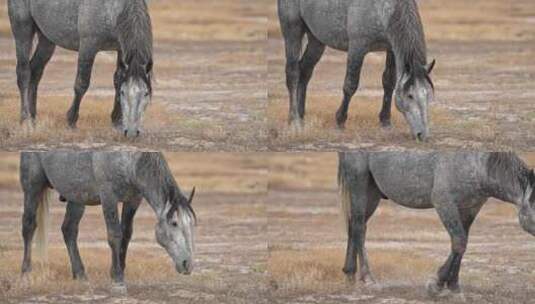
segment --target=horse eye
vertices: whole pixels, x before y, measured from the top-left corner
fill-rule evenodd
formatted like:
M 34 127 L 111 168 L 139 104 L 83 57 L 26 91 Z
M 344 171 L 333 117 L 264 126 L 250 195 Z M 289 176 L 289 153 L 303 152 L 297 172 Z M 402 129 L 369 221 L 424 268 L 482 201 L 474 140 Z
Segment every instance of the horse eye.
M 146 97 L 147 97 L 151 94 L 148 92 L 147 92 L 143 95 Z
M 413 99 L 413 95 L 412 94 L 408 94 L 408 98 L 411 99 Z
M 171 222 L 171 225 L 175 227 L 177 227 L 177 225 L 178 225 L 176 221 L 172 221 L 174 222 Z

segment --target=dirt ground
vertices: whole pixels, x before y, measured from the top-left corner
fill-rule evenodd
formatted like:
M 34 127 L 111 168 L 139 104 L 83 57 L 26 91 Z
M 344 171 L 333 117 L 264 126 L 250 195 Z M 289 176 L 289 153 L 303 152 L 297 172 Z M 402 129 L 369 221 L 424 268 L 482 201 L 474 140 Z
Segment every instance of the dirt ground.
M 347 285 L 342 270 L 347 239 L 343 232 L 343 223 L 340 216 L 336 180 L 336 168 L 337 158 L 335 153 L 303 153 L 302 155 L 276 154 L 270 160 L 270 170 L 278 170 L 269 177 L 269 192 L 267 201 L 269 250 L 268 272 L 270 277 L 270 289 L 275 303 L 298 303 L 302 304 L 323 303 L 459 303 L 455 299 L 447 298 L 432 301 L 425 293 L 425 282 L 433 275 L 446 259 L 450 248 L 449 238 L 434 210 L 415 210 L 401 207 L 388 201 L 382 201 L 369 223 L 367 231 L 367 244 L 370 267 L 377 281 L 377 286 L 366 287 L 358 283 L 354 286 Z M 535 296 L 533 261 L 534 239 L 519 227 L 515 207 L 492 198 L 483 209 L 472 227 L 468 249 L 461 268 L 460 281 L 467 303 L 532 303 Z M 535 166 L 535 154 L 521 156 Z
M 430 114 L 432 138 L 429 143 L 416 146 L 422 149 L 436 148 L 441 149 L 500 149 L 533 150 L 535 146 L 535 85 L 535 31 L 533 26 L 535 21 L 535 2 L 528 0 L 513 1 L 491 0 L 479 0 L 467 2 L 462 0 L 443 1 L 439 0 L 418 1 L 427 39 L 429 59 L 436 58 L 437 64 L 432 75 L 436 88 L 435 101 Z M 345 132 L 336 131 L 334 116 L 341 100 L 346 58 L 346 53 L 328 49 L 318 65 L 309 86 L 305 131 L 296 133 L 287 126 L 288 102 L 284 71 L 284 47 L 276 14 L 276 4 L 274 0 L 270 7 L 268 42 L 268 61 L 269 99 L 268 112 L 270 148 L 277 151 L 292 150 L 331 150 L 360 148 L 385 149 L 396 147 L 413 147 L 417 145 L 410 137 L 407 124 L 394 107 L 392 111 L 394 128 L 384 132 L 379 126 L 378 117 L 383 93 L 381 78 L 384 67 L 384 54 L 371 54 L 367 56 L 362 73 L 360 86 L 351 103 Z
M 114 53 L 99 53 L 94 69 L 91 86 L 81 106 L 78 130 L 72 131 L 66 128 L 65 115 L 72 101 L 77 53 L 58 49 L 47 68 L 39 89 L 38 110 L 38 123 L 35 130 L 29 133 L 18 125 L 20 104 L 15 72 L 15 49 L 7 14 L 6 0 L 0 0 L 0 150 L 15 150 L 31 147 L 104 147 L 109 149 L 131 145 L 139 147 L 175 151 L 224 151 L 265 150 L 267 136 L 265 110 L 267 102 L 266 74 L 267 0 L 252 1 L 238 0 L 187 0 L 183 1 L 163 0 L 150 1 L 150 12 L 153 24 L 154 40 L 155 79 L 153 102 L 149 107 L 144 124 L 144 136 L 133 142 L 126 140 L 111 128 L 110 114 L 112 109 L 114 92 L 112 80 L 116 57 Z
M 196 184 L 197 192 L 193 205 L 198 217 L 194 272 L 189 276 L 181 276 L 177 274 L 167 253 L 156 243 L 154 235 L 155 216 L 149 206 L 144 203 L 135 218 L 134 234 L 127 261 L 126 281 L 128 286 L 128 297 L 115 297 L 110 295 L 108 270 L 111 261 L 101 209 L 97 207 L 88 208 L 81 222 L 79 240 L 81 254 L 85 264 L 89 279 L 89 283 L 76 283 L 71 280 L 70 266 L 60 230 L 65 206 L 55 198 L 51 204 L 50 265 L 46 271 L 34 259 L 34 269 L 29 281 L 20 281 L 20 264 L 22 256 L 22 242 L 20 228 L 22 197 L 17 181 L 18 153 L 7 154 L 0 154 L 0 303 L 226 303 L 268 303 L 266 266 L 267 254 L 265 203 L 267 172 L 262 159 L 251 154 L 167 153 L 166 156 L 177 180 L 183 191 L 188 191 Z M 207 164 L 203 169 L 202 163 Z

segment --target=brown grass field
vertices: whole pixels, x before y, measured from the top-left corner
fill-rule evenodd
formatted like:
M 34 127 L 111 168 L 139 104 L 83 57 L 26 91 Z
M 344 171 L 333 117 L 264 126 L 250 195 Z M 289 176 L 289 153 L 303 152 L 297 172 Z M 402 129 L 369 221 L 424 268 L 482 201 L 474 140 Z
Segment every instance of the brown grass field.
M 266 273 L 267 249 L 265 234 L 266 223 L 264 199 L 267 187 L 267 172 L 263 159 L 254 154 L 210 153 L 167 153 L 166 157 L 177 181 L 184 191 L 189 191 L 195 184 L 197 191 L 194 207 L 199 219 L 196 238 L 195 269 L 191 276 L 181 276 L 176 273 L 168 254 L 155 242 L 154 233 L 155 217 L 148 204 L 143 204 L 136 218 L 134 236 L 127 263 L 126 280 L 128 287 L 128 297 L 121 298 L 111 297 L 109 290 L 110 279 L 109 274 L 110 256 L 102 213 L 100 207 L 88 208 L 80 226 L 79 245 L 89 278 L 87 283 L 74 282 L 71 278 L 70 266 L 60 230 L 65 206 L 54 199 L 51 204 L 51 229 L 50 233 L 49 266 L 43 267 L 34 259 L 34 270 L 28 280 L 20 280 L 20 270 L 22 243 L 20 222 L 22 209 L 22 196 L 18 183 L 18 153 L 2 153 L 0 160 L 0 303 L 127 303 L 267 303 L 267 277 Z
M 415 210 L 401 207 L 388 201 L 383 201 L 369 223 L 367 231 L 367 247 L 371 270 L 377 281 L 377 286 L 367 287 L 359 283 L 353 286 L 347 284 L 342 272 L 347 237 L 343 232 L 343 223 L 340 217 L 336 182 L 337 158 L 336 153 L 311 153 L 289 154 L 277 153 L 270 160 L 269 192 L 267 201 L 269 258 L 267 263 L 271 294 L 275 303 L 373 303 L 458 303 L 450 298 L 431 300 L 426 296 L 424 285 L 446 259 L 450 248 L 449 238 L 434 210 Z M 535 295 L 533 269 L 533 238 L 521 229 L 513 206 L 491 199 L 481 212 L 472 228 L 468 250 L 463 260 L 460 279 L 467 303 L 531 303 Z M 531 166 L 535 166 L 535 153 L 521 155 Z
M 339 213 L 336 180 L 337 157 L 335 153 L 309 153 L 283 153 L 262 154 L 254 153 L 165 153 L 175 177 L 185 192 L 196 184 L 198 190 L 194 206 L 199 218 L 196 247 L 195 270 L 191 276 L 179 276 L 174 272 L 168 256 L 154 241 L 154 216 L 148 205 L 143 205 L 136 219 L 134 236 L 127 263 L 126 277 L 129 297 L 119 298 L 110 295 L 108 270 L 110 263 L 104 223 L 99 207 L 88 207 L 80 228 L 79 243 L 89 278 L 87 283 L 72 282 L 69 263 L 59 227 L 64 213 L 64 204 L 54 200 L 52 204 L 50 240 L 50 262 L 46 267 L 37 262 L 29 280 L 21 280 L 19 272 L 22 254 L 21 226 L 22 196 L 18 183 L 18 153 L 0 153 L 0 303 L 80 303 L 87 301 L 102 303 L 173 303 L 179 301 L 195 303 L 433 303 L 424 292 L 424 284 L 446 258 L 450 247 L 449 238 L 434 210 L 415 210 L 404 208 L 384 200 L 368 225 L 367 245 L 371 269 L 377 281 L 375 286 L 348 285 L 341 270 L 344 261 L 346 238 Z M 481 212 L 471 231 L 469 248 L 463 261 L 461 282 L 468 303 L 529 303 L 535 294 L 532 264 L 533 238 L 521 230 L 513 206 L 491 199 Z M 535 166 L 535 153 L 521 155 L 531 166 Z M 449 303 L 451 299 L 437 301 Z
M 419 1 L 428 46 L 429 58 L 436 58 L 437 64 L 432 76 L 436 86 L 435 101 L 430 114 L 432 140 L 425 145 L 417 144 L 410 138 L 408 126 L 393 106 L 393 130 L 384 131 L 379 127 L 378 116 L 383 94 L 381 78 L 384 67 L 384 53 L 368 54 L 363 68 L 359 90 L 355 95 L 350 107 L 348 121 L 344 132 L 336 131 L 334 116 L 341 100 L 346 58 L 346 54 L 338 51 L 328 50 L 318 65 L 309 86 L 305 131 L 296 133 L 287 126 L 288 102 L 284 71 L 284 47 L 279 27 L 275 1 L 271 2 L 270 8 L 268 36 L 268 115 L 270 148 L 277 151 L 294 150 L 332 150 L 361 148 L 384 149 L 395 147 L 430 149 L 500 149 L 533 150 L 535 146 L 535 115 L 534 96 L 535 64 L 532 59 L 535 55 L 535 31 L 533 27 L 535 12 L 535 2 L 528 0 L 513 1 L 491 0 L 479 0 L 467 2 L 462 0 L 443 1 L 441 0 Z
M 15 49 L 7 14 L 6 0 L 0 0 L 0 149 L 16 151 L 23 148 L 62 147 L 116 148 L 131 145 L 143 148 L 155 148 L 175 151 L 240 151 L 265 150 L 266 129 L 265 116 L 267 89 L 265 85 L 266 72 L 265 49 L 267 30 L 267 1 L 224 0 L 220 1 L 206 0 L 192 1 L 155 0 L 150 2 L 150 11 L 153 23 L 154 41 L 155 78 L 153 102 L 145 118 L 143 137 L 135 141 L 126 141 L 111 128 L 110 114 L 112 109 L 114 92 L 112 80 L 116 57 L 114 53 L 101 53 L 97 57 L 90 88 L 82 104 L 78 128 L 75 132 L 66 128 L 65 115 L 72 101 L 77 54 L 58 48 L 46 71 L 40 86 L 38 104 L 38 125 L 32 133 L 19 126 L 19 115 L 20 103 L 15 74 Z

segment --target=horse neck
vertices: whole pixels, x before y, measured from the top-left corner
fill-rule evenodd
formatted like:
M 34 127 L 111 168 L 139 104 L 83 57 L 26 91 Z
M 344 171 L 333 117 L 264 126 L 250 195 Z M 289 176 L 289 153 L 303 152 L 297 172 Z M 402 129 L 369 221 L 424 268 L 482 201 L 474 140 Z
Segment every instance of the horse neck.
M 521 166 L 514 170 L 514 174 L 511 172 L 488 172 L 488 178 L 485 189 L 488 195 L 497 199 L 520 206 L 525 190 L 526 192 L 527 183 L 525 177 L 530 172 L 526 167 Z M 517 164 L 511 164 L 511 166 L 517 166 Z

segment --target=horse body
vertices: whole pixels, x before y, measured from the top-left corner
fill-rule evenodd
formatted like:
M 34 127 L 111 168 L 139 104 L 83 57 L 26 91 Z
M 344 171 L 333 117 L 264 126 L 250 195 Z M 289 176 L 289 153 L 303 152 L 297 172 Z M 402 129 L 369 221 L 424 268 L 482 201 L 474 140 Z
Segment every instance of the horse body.
M 38 86 L 46 66 L 54 53 L 56 45 L 78 52 L 78 67 L 74 90 L 75 95 L 67 115 L 67 120 L 70 127 L 76 127 L 81 102 L 89 87 L 93 64 L 97 53 L 104 50 L 116 50 L 118 54 L 115 75 L 114 73 L 115 101 L 111 117 L 115 127 L 120 128 L 129 139 L 138 136 L 140 132 L 143 114 L 152 96 L 151 76 L 153 63 L 152 58 L 152 28 L 146 0 L 8 0 L 8 11 L 16 46 L 17 62 L 17 79 L 21 100 L 21 123 L 28 122 L 33 125 L 37 112 L 37 96 Z M 37 46 L 32 54 L 34 36 L 38 38 Z
M 469 230 L 479 211 L 489 197 L 493 197 L 516 205 L 519 210 L 519 219 L 522 229 L 535 236 L 535 172 L 529 169 L 522 160 L 512 153 L 493 153 L 459 152 L 455 153 L 427 152 L 390 152 L 378 153 L 357 152 L 339 154 L 339 169 L 338 178 L 342 196 L 342 207 L 347 225 L 348 240 L 345 265 L 343 270 L 352 281 L 357 269 L 357 255 L 360 269 L 359 278 L 364 281 L 373 280 L 367 261 L 365 246 L 366 224 L 376 209 L 381 198 L 387 198 L 405 207 L 422 209 L 434 207 L 451 238 L 451 252 L 447 260 L 427 286 L 430 295 L 436 295 L 445 287 L 456 293 L 461 293 L 458 281 L 461 261 L 467 247 Z
M 342 102 L 336 114 L 336 121 L 339 128 L 344 128 L 350 101 L 359 86 L 360 74 L 364 58 L 370 52 L 387 51 L 386 66 L 383 75 L 383 85 L 384 89 L 383 106 L 379 116 L 382 127 L 390 127 L 391 107 L 392 96 L 395 92 L 396 107 L 404 115 L 414 137 L 418 140 L 426 140 L 429 136 L 427 105 L 432 98 L 434 89 L 429 75 L 434 65 L 434 61 L 427 66 L 425 36 L 415 0 L 355 0 L 278 0 L 278 11 L 281 29 L 285 41 L 286 63 L 286 78 L 290 101 L 289 116 L 289 124 L 302 126 L 305 113 L 306 91 L 316 65 L 322 57 L 326 46 L 347 52 L 346 76 L 344 81 Z M 308 39 L 305 52 L 301 52 L 303 38 L 306 34 Z
M 83 39 L 91 40 L 97 39 L 96 47 L 100 50 L 119 50 L 118 37 L 114 34 L 114 29 L 116 25 L 116 17 L 124 5 L 124 1 L 63 0 L 56 0 L 52 1 L 42 0 L 29 0 L 29 11 L 38 28 L 53 43 L 69 50 L 78 51 Z
M 61 200 L 67 202 L 65 218 L 62 226 L 62 230 L 72 266 L 73 277 L 77 279 L 85 279 L 85 270 L 79 254 L 77 245 L 78 225 L 84 213 L 85 205 L 102 205 L 112 257 L 111 275 L 116 287 L 125 290 L 124 277 L 126 254 L 133 230 L 133 219 L 142 199 L 146 200 L 153 209 L 158 220 L 155 231 L 158 243 L 167 251 L 179 273 L 189 274 L 193 266 L 193 251 L 195 215 L 191 206 L 193 191 L 189 199 L 184 196 L 175 181 L 161 153 L 143 152 L 89 152 L 54 151 L 50 152 L 21 152 L 20 179 L 24 194 L 23 234 L 24 242 L 23 274 L 31 271 L 31 242 L 36 229 L 42 230 L 46 228 L 36 222 L 36 218 L 47 218 L 43 210 L 48 210 L 45 193 L 53 189 L 59 193 Z M 119 201 L 123 203 L 121 217 L 117 209 Z M 46 240 L 40 242 L 38 238 L 38 244 L 46 244 Z M 46 235 L 37 231 L 38 236 Z

